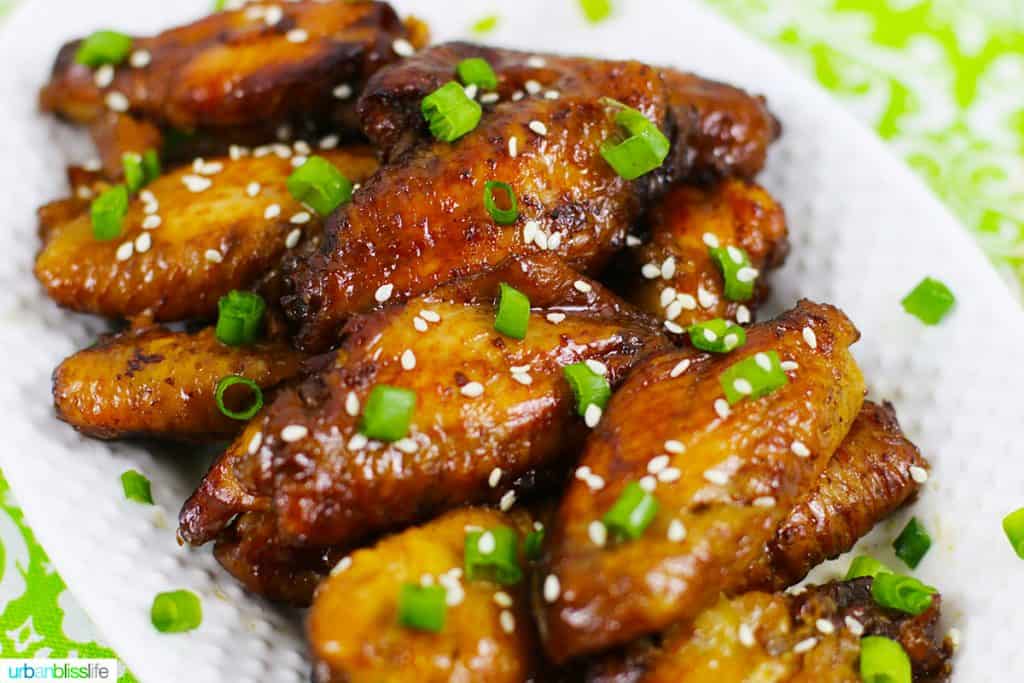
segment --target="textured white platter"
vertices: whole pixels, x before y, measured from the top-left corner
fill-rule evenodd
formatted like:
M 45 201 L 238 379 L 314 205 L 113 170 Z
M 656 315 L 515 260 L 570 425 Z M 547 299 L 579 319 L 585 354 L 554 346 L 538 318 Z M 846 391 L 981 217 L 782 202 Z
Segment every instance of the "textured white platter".
M 689 68 L 766 93 L 787 129 L 762 180 L 785 204 L 794 238 L 791 259 L 775 279 L 774 310 L 805 296 L 838 304 L 847 311 L 865 335 L 855 349 L 876 398 L 894 401 L 904 427 L 934 464 L 933 474 L 914 510 L 937 541 L 917 573 L 943 591 L 948 622 L 963 634 L 954 680 L 970 682 L 1024 680 L 1024 620 L 1015 600 L 1024 572 L 1001 533 L 1001 515 L 1024 504 L 1024 466 L 1018 445 L 1024 433 L 1024 316 L 968 236 L 901 163 L 822 92 L 793 74 L 776 58 L 703 8 L 682 0 L 627 0 L 614 21 L 596 28 L 585 26 L 572 0 L 471 3 L 469 12 L 446 0 L 397 0 L 398 9 L 427 18 L 437 40 L 463 36 L 469 22 L 495 9 L 503 19 L 491 42 L 530 49 L 635 58 Z M 72 591 L 113 646 L 143 683 L 309 680 L 298 617 L 244 594 L 205 551 L 189 551 L 176 545 L 173 520 L 207 463 L 201 454 L 187 459 L 134 445 L 107 444 L 83 438 L 52 417 L 49 373 L 64 356 L 92 342 L 102 322 L 60 311 L 43 297 L 30 272 L 36 246 L 34 207 L 65 192 L 62 166 L 89 153 L 80 136 L 35 113 L 35 94 L 61 41 L 104 26 L 145 33 L 201 15 L 210 0 L 164 3 L 123 0 L 26 0 L 0 32 L 0 181 L 5 252 L 0 259 L 0 409 L 6 421 L 0 462 L 38 537 Z M 184 586 L 201 594 L 206 615 L 200 630 L 184 635 L 160 635 L 149 624 L 148 610 L 155 592 Z M 955 313 L 940 326 L 928 329 L 902 311 L 898 300 L 926 273 L 947 281 L 959 298 Z M 118 476 L 132 466 L 151 476 L 158 506 L 153 511 L 122 500 Z M 879 544 L 888 544 L 906 514 L 873 534 Z

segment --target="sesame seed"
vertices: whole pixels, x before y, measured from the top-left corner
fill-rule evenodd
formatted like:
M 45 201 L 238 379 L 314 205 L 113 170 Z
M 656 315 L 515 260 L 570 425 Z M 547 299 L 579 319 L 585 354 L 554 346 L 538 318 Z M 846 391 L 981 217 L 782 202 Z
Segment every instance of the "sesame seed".
M 595 359 L 587 359 L 584 364 L 594 373 L 598 375 L 604 376 L 608 374 L 608 369 L 605 364 Z
M 757 352 L 754 357 L 755 363 L 763 370 L 767 372 L 772 370 L 771 360 L 768 355 L 763 352 Z
M 744 305 L 740 305 L 737 309 L 736 314 L 736 320 L 740 325 L 747 324 L 751 321 L 751 315 L 750 311 L 748 307 Z
M 503 495 L 499 502 L 499 507 L 501 511 L 507 511 L 512 508 L 516 501 L 516 495 L 514 491 L 509 491 L 504 495 Z
M 793 653 L 800 654 L 807 652 L 815 647 L 818 642 L 817 638 L 812 637 L 801 641 L 793 647 Z
M 491 488 L 495 488 L 499 483 L 501 479 L 503 473 L 500 467 L 494 467 L 490 473 L 488 479 L 488 483 Z
M 599 423 L 602 415 L 602 409 L 596 404 L 590 403 L 585 410 L 584 420 L 587 427 L 593 428 Z
M 681 542 L 685 539 L 687 532 L 683 523 L 677 519 L 673 519 L 669 524 L 667 532 L 667 538 L 673 542 Z
M 810 456 L 810 451 L 806 445 L 802 441 L 796 440 L 790 444 L 790 449 L 797 457 L 805 458 Z
M 420 316 L 426 321 L 433 323 L 438 323 L 441 319 L 440 315 L 433 311 L 428 309 L 425 309 L 420 312 Z
M 93 191 L 87 186 L 82 185 L 76 188 L 75 193 L 77 197 L 84 200 L 89 199 L 93 197 Z
M 318 144 L 319 149 L 324 150 L 328 150 L 335 149 L 338 145 L 340 140 L 339 136 L 331 134 L 321 139 Z
M 528 245 L 533 242 L 540 230 L 540 226 L 538 222 L 534 220 L 529 220 L 524 224 L 523 231 L 523 242 Z
M 695 310 L 697 307 L 697 302 L 695 298 L 689 294 L 683 293 L 678 295 L 678 299 L 682 305 L 684 310 Z
M 479 101 L 484 104 L 492 104 L 498 102 L 500 98 L 499 94 L 495 92 L 489 92 L 480 96 Z
M 548 249 L 548 237 L 546 233 L 542 230 L 538 230 L 534 237 L 534 243 L 541 249 Z
M 513 372 L 511 375 L 514 381 L 527 386 L 532 384 L 532 377 L 530 374 L 522 372 Z
M 262 443 L 262 431 L 257 431 L 250 440 L 248 444 L 247 450 L 249 455 L 255 455 L 261 447 Z
M 392 50 L 398 55 L 404 57 L 408 57 L 415 54 L 415 49 L 411 43 L 407 40 L 402 38 L 398 38 L 392 44 Z
M 626 243 L 627 247 L 633 247 L 640 246 L 643 242 L 640 238 L 634 235 L 626 235 Z
M 518 139 L 514 136 L 510 136 L 508 143 L 508 153 L 511 158 L 516 158 L 518 153 Z
M 295 228 L 290 231 L 286 237 L 285 242 L 286 248 L 290 249 L 295 247 L 299 243 L 302 234 L 301 229 Z
M 670 378 L 677 378 L 683 374 L 687 370 L 691 362 L 688 358 L 680 361 L 674 366 L 670 372 Z
M 681 326 L 674 322 L 667 319 L 664 323 L 664 327 L 670 332 L 674 334 L 683 334 L 684 330 Z
M 363 449 L 368 443 L 369 439 L 364 434 L 356 432 L 349 440 L 347 446 L 349 450 L 357 451 Z
M 665 312 L 666 319 L 671 320 L 675 320 L 682 313 L 683 307 L 682 302 L 678 300 L 675 300 L 668 305 Z
M 417 316 L 413 318 L 413 325 L 416 330 L 420 332 L 426 332 L 428 328 L 427 323 L 421 317 Z
M 229 146 L 229 155 L 230 159 L 234 160 L 238 160 L 249 152 L 247 148 L 233 144 Z
M 126 261 L 133 255 L 134 249 L 134 245 L 130 240 L 119 245 L 115 253 L 116 259 L 119 261 Z
M 353 391 L 348 391 L 345 402 L 345 409 L 347 414 L 354 417 L 359 414 L 360 406 L 360 402 L 357 394 Z
M 574 283 L 574 288 L 578 291 L 582 293 L 587 293 L 591 292 L 593 288 L 588 282 L 581 280 L 576 280 Z
M 775 506 L 776 502 L 775 498 L 771 496 L 763 496 L 755 498 L 752 502 L 753 506 L 757 507 L 766 508 L 771 508 Z
M 335 87 L 332 92 L 335 98 L 343 100 L 350 98 L 354 92 L 352 86 L 347 83 L 342 83 Z
M 304 43 L 309 39 L 309 35 L 307 31 L 301 28 L 297 28 L 288 31 L 285 36 L 288 41 L 292 43 Z
M 585 480 L 591 475 L 591 471 L 589 467 L 584 465 L 577 468 L 574 474 L 576 479 Z
M 491 531 L 486 531 L 478 538 L 477 547 L 480 552 L 486 555 L 493 553 L 496 548 L 496 539 Z
M 110 85 L 114 79 L 115 71 L 113 66 L 109 64 L 104 64 L 97 69 L 94 73 L 93 78 L 95 85 L 100 88 L 104 88 Z
M 410 349 L 406 349 L 401 355 L 401 365 L 403 369 L 408 370 L 414 369 L 416 365 L 416 360 L 414 352 Z
M 709 328 L 705 328 L 703 331 L 703 335 L 705 339 L 709 342 L 716 342 L 718 338 L 717 334 Z
M 835 627 L 833 623 L 828 619 L 822 618 L 818 618 L 815 623 L 818 631 L 825 635 L 829 635 L 835 632 Z
M 599 520 L 593 520 L 588 526 L 588 537 L 590 538 L 591 542 L 600 547 L 605 546 L 607 539 L 607 530 L 604 524 Z
M 641 273 L 645 279 L 657 279 L 661 274 L 661 270 L 656 264 L 648 263 L 641 268 Z
M 960 648 L 961 641 L 961 634 L 959 628 L 952 627 L 947 631 L 947 636 L 954 651 Z
M 754 646 L 756 642 L 753 630 L 747 623 L 741 623 L 738 629 L 738 638 L 741 644 L 748 648 Z
M 161 225 L 162 221 L 161 217 L 155 214 L 151 214 L 146 216 L 143 220 L 141 226 L 144 229 L 148 230 L 157 228 Z
M 723 398 L 715 399 L 714 405 L 714 409 L 718 416 L 723 419 L 728 418 L 731 413 L 731 410 L 727 401 Z
M 223 169 L 223 164 L 220 162 L 204 162 L 200 159 L 197 159 L 198 164 L 194 163 L 193 167 L 196 173 L 203 175 L 214 175 L 221 172 Z
M 538 93 L 542 90 L 541 84 L 535 80 L 531 79 L 524 82 L 524 87 L 527 93 L 531 95 L 534 95 Z
M 525 62 L 526 66 L 533 68 L 543 68 L 546 64 L 546 59 L 538 55 L 532 55 L 527 58 Z
M 138 253 L 144 253 L 148 251 L 152 245 L 152 239 L 150 233 L 142 233 L 135 239 L 135 251 Z
M 718 237 L 711 233 L 707 232 L 703 234 L 702 239 L 706 246 L 713 248 L 719 247 L 719 242 Z
M 674 276 L 676 268 L 676 262 L 674 257 L 670 256 L 663 261 L 660 270 L 660 274 L 663 279 L 670 279 Z
M 730 333 L 725 336 L 723 341 L 725 346 L 727 350 L 732 350 L 738 345 L 739 341 L 739 337 L 734 333 Z
M 202 176 L 189 174 L 182 177 L 182 181 L 189 191 L 196 193 L 204 191 L 212 186 L 212 180 Z
M 704 309 L 710 308 L 716 304 L 718 300 L 716 296 L 704 288 L 703 285 L 698 286 L 697 299 L 701 307 L 706 308 Z
M 799 368 L 799 364 L 794 361 L 788 360 L 780 363 L 782 369 L 787 372 L 793 371 Z
M 532 120 L 528 125 L 528 127 L 531 131 L 540 136 L 546 136 L 548 131 L 546 125 L 542 122 L 538 120 Z
M 335 576 L 344 572 L 352 566 L 352 560 L 351 556 L 346 556 L 339 561 L 331 571 L 330 575 Z
M 311 218 L 311 213 L 304 211 L 295 214 L 289 219 L 290 223 L 299 225 L 308 223 Z
M 670 459 L 668 455 L 661 454 L 661 455 L 656 456 L 649 461 L 647 465 L 647 471 L 652 474 L 657 474 L 663 470 L 669 465 Z
M 666 287 L 661 292 L 659 299 L 661 307 L 665 307 L 676 300 L 676 290 L 672 287 Z
M 147 50 L 136 50 L 131 55 L 129 61 L 130 65 L 135 68 L 144 68 L 150 64 L 152 59 L 151 53 Z
M 292 156 L 292 151 L 290 147 L 286 145 L 282 144 L 274 144 L 271 149 L 276 156 L 282 159 L 286 159 Z
M 750 267 L 744 267 L 739 269 L 736 275 L 738 281 L 745 283 L 753 282 L 758 277 L 759 273 L 757 269 Z
M 558 100 L 560 97 L 560 93 L 556 90 L 547 90 L 544 94 L 544 98 L 548 100 Z
M 678 468 L 670 467 L 658 472 L 657 477 L 658 481 L 664 483 L 670 483 L 679 480 L 681 476 L 681 472 Z
M 130 103 L 127 97 L 122 93 L 116 91 L 112 91 L 105 96 L 104 100 L 107 107 L 111 110 L 117 112 L 127 112 L 130 106 Z
M 909 473 L 913 481 L 920 484 L 925 483 L 928 479 L 929 475 L 927 470 L 919 466 L 913 465 L 909 467 Z
M 301 155 L 297 155 L 292 158 L 290 163 L 292 167 L 297 168 L 304 165 L 308 160 L 307 156 Z
M 844 623 L 851 634 L 858 637 L 863 634 L 864 630 L 863 624 L 852 616 L 847 615 L 844 619 Z
M 426 587 L 434 585 L 435 581 L 433 575 L 429 574 L 423 574 L 420 578 L 420 585 Z
M 516 90 L 511 97 L 511 98 L 513 102 L 517 102 L 523 99 L 524 95 L 523 91 Z
M 664 444 L 664 449 L 670 453 L 676 454 L 680 454 L 684 453 L 686 449 L 684 444 L 677 440 L 667 440 Z
M 308 428 L 302 425 L 293 424 L 285 427 L 281 430 L 280 437 L 285 442 L 290 443 L 298 441 L 306 437 L 308 433 Z
M 559 597 L 561 589 L 559 580 L 555 574 L 550 574 L 544 579 L 543 592 L 543 597 L 547 603 L 554 603 Z
M 605 487 L 605 482 L 604 478 L 599 475 L 592 474 L 586 478 L 586 483 L 589 488 L 594 491 L 601 490 Z
M 496 591 L 493 596 L 493 599 L 496 604 L 502 607 L 511 607 L 513 603 L 511 596 L 507 593 L 503 591 Z
M 802 331 L 802 335 L 804 340 L 811 349 L 817 349 L 817 341 L 815 333 L 811 328 L 805 326 Z
M 464 397 L 475 398 L 481 396 L 484 392 L 484 387 L 481 383 L 473 381 L 475 382 L 470 382 L 461 387 L 460 392 Z
M 743 254 L 736 246 L 728 245 L 726 249 L 727 254 L 732 261 L 736 264 L 741 264 L 743 261 Z
M 475 84 L 469 84 L 464 87 L 464 91 L 467 97 L 472 100 L 475 99 L 478 92 L 478 86 Z
M 418 449 L 418 444 L 414 439 L 406 437 L 398 440 L 394 442 L 394 446 L 399 450 L 407 454 L 415 453 Z
M 561 233 L 556 232 L 549 235 L 548 240 L 548 248 L 551 250 L 556 250 L 560 244 L 562 237 Z
M 264 218 L 269 220 L 276 218 L 280 215 L 281 211 L 280 205 L 276 204 L 271 204 L 265 209 L 264 214 Z
M 558 324 L 565 320 L 566 315 L 562 313 L 557 313 L 553 312 L 546 315 L 546 319 L 553 324 Z
M 392 283 L 386 283 L 377 288 L 374 295 L 375 299 L 378 303 L 382 303 L 388 300 L 392 295 L 394 287 Z
M 159 209 L 159 204 L 155 201 L 150 202 L 146 202 L 143 206 L 143 210 L 144 214 L 149 215 L 156 214 Z
M 656 479 L 652 476 L 646 475 L 640 479 L 639 484 L 641 488 L 645 491 L 649 493 L 654 491 L 656 487 L 657 483 Z
M 748 395 L 753 392 L 753 387 L 749 380 L 742 378 L 737 378 L 733 383 L 733 387 L 739 394 Z

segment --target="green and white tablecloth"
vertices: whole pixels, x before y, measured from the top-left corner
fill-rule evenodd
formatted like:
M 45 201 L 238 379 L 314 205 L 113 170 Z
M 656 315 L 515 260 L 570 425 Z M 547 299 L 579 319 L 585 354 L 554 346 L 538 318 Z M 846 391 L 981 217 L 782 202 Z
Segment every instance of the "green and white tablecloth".
M 1024 88 L 1024 0 L 705 0 L 713 7 L 784 54 L 796 68 L 813 77 L 879 133 L 919 173 L 971 231 L 1019 298 L 1024 298 Z M 0 474 L 0 657 L 106 657 L 113 656 L 68 592 L 27 525 L 5 481 Z M 10 8 L 13 0 L 0 0 L 0 15 Z M 134 680 L 127 673 L 121 681 Z

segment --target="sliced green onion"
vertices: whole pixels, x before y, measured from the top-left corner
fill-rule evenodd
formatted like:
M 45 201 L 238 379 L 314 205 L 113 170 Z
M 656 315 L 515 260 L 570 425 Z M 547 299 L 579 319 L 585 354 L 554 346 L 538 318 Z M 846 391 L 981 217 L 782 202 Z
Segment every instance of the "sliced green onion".
M 296 200 L 311 207 L 319 214 L 325 216 L 331 213 L 340 205 L 351 200 L 353 189 L 353 183 L 324 157 L 314 155 L 310 157 L 290 175 L 286 182 L 287 189 Z
M 871 590 L 872 596 L 876 603 L 884 607 L 894 609 L 914 615 L 919 615 L 930 607 L 933 595 L 937 592 L 935 588 L 927 585 L 912 577 L 895 574 L 881 573 L 874 577 Z
M 233 290 L 218 300 L 218 318 L 215 331 L 216 337 L 220 342 L 230 346 L 237 346 L 251 344 L 257 339 L 262 331 L 263 320 L 266 309 L 266 304 L 261 296 L 252 292 Z
M 156 594 L 151 609 L 151 623 L 159 631 L 165 633 L 173 633 L 191 631 L 198 627 L 202 621 L 202 608 L 200 600 L 196 594 L 188 590 L 178 590 Z
M 498 84 L 497 77 L 492 67 L 485 59 L 477 57 L 463 59 L 457 66 L 456 71 L 459 78 L 465 85 L 475 85 L 484 90 L 492 90 L 496 88 Z
M 505 526 L 497 526 L 485 530 L 467 532 L 464 547 L 464 563 L 467 578 L 472 581 L 479 580 L 487 580 L 505 584 L 516 584 L 522 579 L 522 571 L 519 565 L 517 552 L 518 544 L 518 536 L 514 530 Z
M 625 488 L 613 505 L 603 516 L 602 521 L 609 531 L 624 539 L 635 539 L 639 537 L 653 520 L 657 513 L 659 506 L 657 500 L 652 494 L 645 490 L 636 482 L 631 482 Z
M 136 470 L 126 470 L 121 476 L 122 488 L 126 499 L 141 503 L 152 505 L 154 501 L 152 497 L 150 480 Z
M 107 30 L 101 30 L 95 32 L 82 41 L 75 55 L 75 60 L 80 63 L 94 68 L 104 64 L 117 65 L 124 61 L 131 51 L 133 41 L 131 37 L 119 32 Z
M 1017 555 L 1024 560 L 1024 507 L 1005 516 L 1002 522 L 1003 530 Z
M 904 310 L 928 325 L 936 325 L 945 317 L 955 303 L 955 297 L 949 288 L 942 282 L 926 276 L 902 301 Z
M 580 416 L 585 416 L 588 407 L 593 404 L 604 410 L 611 395 L 611 389 L 608 379 L 603 375 L 596 373 L 585 363 L 576 363 L 563 368 L 563 372 L 573 391 L 576 401 L 577 411 Z
M 147 149 L 142 156 L 142 166 L 145 180 L 143 181 L 147 184 L 158 178 L 162 172 L 162 167 L 158 151 L 154 149 Z
M 497 28 L 499 21 L 499 17 L 496 15 L 488 15 L 476 21 L 471 27 L 471 31 L 477 34 L 485 34 L 490 32 Z
M 239 420 L 248 420 L 255 416 L 264 405 L 263 394 L 259 385 L 250 379 L 239 375 L 229 375 L 220 379 L 216 387 L 215 396 L 216 404 L 221 413 L 232 419 Z M 240 411 L 235 411 L 227 407 L 224 402 L 225 393 L 232 387 L 237 385 L 243 385 L 249 389 L 252 397 L 251 403 L 244 409 Z
M 752 263 L 746 251 L 736 246 L 709 247 L 711 257 L 721 272 L 724 280 L 724 292 L 725 298 L 731 301 L 748 301 L 753 295 L 756 282 L 759 272 L 752 267 Z
M 893 543 L 894 553 L 912 569 L 916 568 L 930 548 L 932 542 L 930 536 L 915 516 L 908 523 Z
M 529 560 L 534 561 L 539 559 L 541 555 L 543 543 L 545 535 L 545 530 L 542 528 L 531 531 L 527 534 L 524 540 L 523 547 L 525 557 Z
M 404 627 L 416 630 L 437 633 L 443 629 L 446 612 L 446 590 L 441 586 L 437 585 L 423 586 L 415 584 L 407 583 L 402 585 L 398 603 L 398 623 Z
M 407 435 L 416 403 L 416 393 L 411 390 L 378 383 L 370 392 L 361 421 L 360 431 L 369 438 L 389 442 L 397 441 Z
M 636 109 L 625 107 L 616 114 L 616 123 L 628 132 L 629 136 L 620 141 L 609 140 L 602 143 L 600 150 L 601 155 L 613 168 L 619 176 L 628 180 L 633 180 L 659 167 L 667 157 L 670 147 L 669 141 L 657 126 Z
M 860 675 L 863 683 L 912 683 L 912 669 L 910 660 L 903 648 L 897 641 L 881 636 L 866 636 L 860 640 L 861 649 L 860 658 Z
M 123 185 L 117 185 L 106 190 L 90 204 L 90 212 L 94 238 L 101 241 L 109 241 L 120 236 L 127 211 L 129 197 L 127 188 Z
M 612 9 L 612 4 L 611 0 L 579 0 L 581 8 L 586 19 L 592 23 L 598 23 L 604 21 L 611 15 Z
M 129 152 L 122 155 L 122 164 L 125 183 L 128 192 L 132 194 L 142 188 L 145 183 L 145 174 L 142 163 L 142 156 L 133 152 Z
M 482 115 L 482 106 L 477 102 L 469 98 L 460 84 L 451 80 L 423 99 L 421 105 L 421 112 L 432 134 L 436 139 L 447 142 L 453 142 L 474 129 L 479 122 Z
M 500 283 L 500 289 L 494 326 L 496 330 L 504 335 L 517 339 L 523 339 L 526 335 L 530 314 L 530 302 L 527 296 L 518 290 L 505 283 Z
M 870 556 L 864 555 L 859 555 L 851 563 L 845 576 L 845 580 L 850 580 L 862 577 L 875 577 L 883 573 L 893 574 L 894 572 L 882 563 Z
M 507 225 L 515 222 L 519 215 L 517 197 L 513 189 L 509 184 L 498 181 L 486 181 L 484 191 L 484 205 L 490 216 L 500 225 Z M 494 194 L 495 190 L 501 190 L 506 196 L 509 207 L 504 209 L 499 207 Z
M 746 342 L 746 333 L 744 329 L 733 322 L 719 318 L 693 324 L 688 331 L 691 342 L 694 347 L 701 350 L 718 353 L 727 353 L 743 346 Z
M 730 406 L 746 398 L 759 398 L 772 392 L 788 383 L 788 376 L 782 368 L 778 353 L 773 351 L 759 352 L 734 364 L 721 373 L 719 380 Z
M 215 12 L 219 12 L 224 10 L 226 6 L 226 0 L 214 0 L 212 11 Z

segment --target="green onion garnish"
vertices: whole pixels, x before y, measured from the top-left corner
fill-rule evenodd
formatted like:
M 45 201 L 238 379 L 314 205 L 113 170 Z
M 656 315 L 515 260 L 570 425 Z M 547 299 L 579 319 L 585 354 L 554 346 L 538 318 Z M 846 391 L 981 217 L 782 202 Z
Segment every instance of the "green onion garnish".
M 215 396 L 216 404 L 221 413 L 232 419 L 239 420 L 248 420 L 255 416 L 263 406 L 264 402 L 262 390 L 258 384 L 250 379 L 239 375 L 229 375 L 220 379 L 216 387 Z M 243 410 L 235 411 L 227 407 L 224 402 L 225 393 L 234 385 L 242 385 L 249 389 L 252 399 L 251 403 Z
M 893 574 L 894 572 L 882 563 L 872 557 L 865 555 L 859 555 L 851 563 L 845 576 L 845 580 L 850 580 L 862 577 L 875 577 L 883 573 Z
M 522 579 L 522 572 L 519 565 L 517 552 L 518 544 L 518 536 L 514 530 L 505 526 L 497 526 L 481 531 L 471 531 L 466 534 L 464 548 L 464 562 L 466 575 L 469 580 L 487 580 L 505 584 L 516 584 Z
M 487 211 L 498 225 L 507 225 L 515 222 L 519 215 L 517 197 L 513 189 L 509 184 L 498 181 L 486 181 L 484 191 L 484 204 Z M 495 190 L 499 190 L 505 194 L 508 208 L 500 208 L 494 195 Z
M 1024 507 L 1006 515 L 1003 519 L 1002 526 L 1006 535 L 1019 558 L 1024 559 Z
M 587 409 L 591 404 L 596 405 L 603 411 L 611 395 L 611 389 L 608 379 L 604 376 L 594 371 L 585 363 L 576 363 L 563 368 L 563 372 L 573 391 L 576 401 L 577 411 L 580 416 L 585 416 Z
M 370 392 L 361 421 L 360 431 L 369 438 L 390 442 L 396 441 L 407 436 L 416 401 L 416 393 L 411 390 L 378 383 Z
M 718 318 L 692 325 L 688 331 L 692 345 L 701 350 L 718 353 L 727 353 L 743 346 L 746 342 L 746 333 L 744 329 L 733 322 Z
M 453 142 L 474 129 L 479 122 L 482 115 L 482 106 L 477 102 L 469 98 L 461 85 L 454 81 L 450 81 L 423 99 L 421 105 L 421 112 L 432 134 L 436 139 L 447 142 Z
M 215 12 L 219 12 L 224 10 L 226 6 L 226 0 L 214 0 L 212 11 Z
M 620 141 L 605 141 L 600 148 L 601 155 L 613 168 L 619 176 L 628 180 L 633 180 L 659 167 L 667 156 L 670 148 L 669 141 L 657 126 L 636 109 L 625 107 L 616 114 L 615 122 L 629 133 L 628 137 Z
M 899 643 L 891 639 L 881 636 L 866 636 L 861 639 L 860 668 L 860 675 L 863 683 L 912 683 L 912 669 L 910 660 L 907 654 Z
M 928 325 L 935 325 L 943 319 L 955 303 L 955 297 L 949 288 L 942 282 L 927 276 L 901 301 L 905 311 L 913 315 Z
M 729 405 L 733 405 L 746 398 L 758 398 L 772 392 L 788 383 L 788 376 L 782 368 L 778 354 L 773 350 L 758 353 L 734 364 L 721 373 L 719 379 Z
M 468 85 L 473 84 L 484 90 L 492 90 L 496 88 L 498 84 L 497 77 L 493 69 L 489 63 L 482 58 L 475 57 L 462 60 L 457 66 L 456 71 L 459 78 L 463 84 Z
M 106 190 L 90 204 L 90 212 L 94 238 L 101 241 L 109 241 L 120 236 L 127 211 L 129 197 L 127 188 L 123 185 L 117 185 Z
M 233 290 L 218 300 L 218 318 L 215 331 L 216 339 L 229 346 L 237 346 L 251 344 L 257 339 L 262 331 L 263 320 L 266 309 L 266 305 L 261 295 L 251 292 Z
M 147 184 L 158 178 L 162 172 L 162 167 L 158 151 L 154 149 L 147 149 L 142 156 L 142 166 L 144 174 L 145 184 Z
M 523 547 L 524 554 L 527 559 L 533 561 L 538 560 L 541 555 L 543 542 L 545 535 L 545 530 L 542 528 L 531 531 L 527 534 L 524 540 Z
M 132 194 L 142 188 L 145 182 L 145 175 L 142 163 L 142 156 L 133 152 L 129 152 L 122 155 L 122 163 L 125 182 L 128 192 Z
M 499 22 L 499 17 L 496 15 L 488 15 L 476 21 L 471 27 L 471 31 L 478 34 L 484 34 L 493 31 L 497 26 Z
M 916 568 L 930 548 L 932 542 L 930 536 L 915 516 L 908 523 L 893 543 L 894 553 L 912 569 Z
M 724 297 L 731 301 L 748 301 L 753 295 L 755 285 L 759 272 L 753 268 L 749 256 L 745 250 L 735 246 L 709 248 L 710 255 L 722 274 L 724 282 Z
M 923 583 L 912 577 L 895 574 L 881 573 L 874 577 L 871 590 L 873 598 L 877 604 L 914 615 L 918 615 L 928 609 L 932 602 L 932 595 L 936 593 L 936 589 Z
M 602 521 L 609 531 L 624 539 L 637 539 L 649 525 L 656 515 L 659 506 L 656 498 L 650 493 L 646 491 L 636 482 L 631 482 L 625 488 L 613 505 L 603 516 Z
M 124 495 L 126 499 L 145 504 L 153 505 L 150 480 L 136 470 L 128 470 L 121 474 L 121 479 Z
M 82 41 L 75 55 L 75 61 L 93 68 L 105 64 L 117 65 L 124 61 L 131 51 L 133 41 L 131 37 L 125 34 L 108 30 L 101 30 L 95 32 Z
M 517 339 L 523 339 L 526 335 L 530 314 L 530 302 L 527 296 L 518 290 L 505 283 L 501 283 L 494 325 L 495 329 L 504 335 Z
M 173 633 L 189 631 L 198 627 L 202 621 L 202 608 L 200 600 L 196 594 L 188 590 L 178 590 L 156 594 L 151 609 L 151 623 L 159 631 L 165 633 Z
M 612 4 L 611 0 L 580 0 L 580 5 L 584 15 L 587 20 L 592 23 L 598 23 L 605 20 L 611 15 L 612 9 Z
M 398 621 L 400 625 L 411 629 L 436 633 L 440 632 L 444 626 L 446 611 L 446 590 L 441 586 L 437 585 L 423 586 L 415 584 L 407 583 L 402 585 L 398 603 Z
M 296 200 L 311 207 L 319 214 L 325 216 L 331 213 L 340 205 L 351 200 L 353 189 L 353 183 L 324 157 L 314 155 L 310 157 L 290 175 L 286 182 L 287 189 Z

